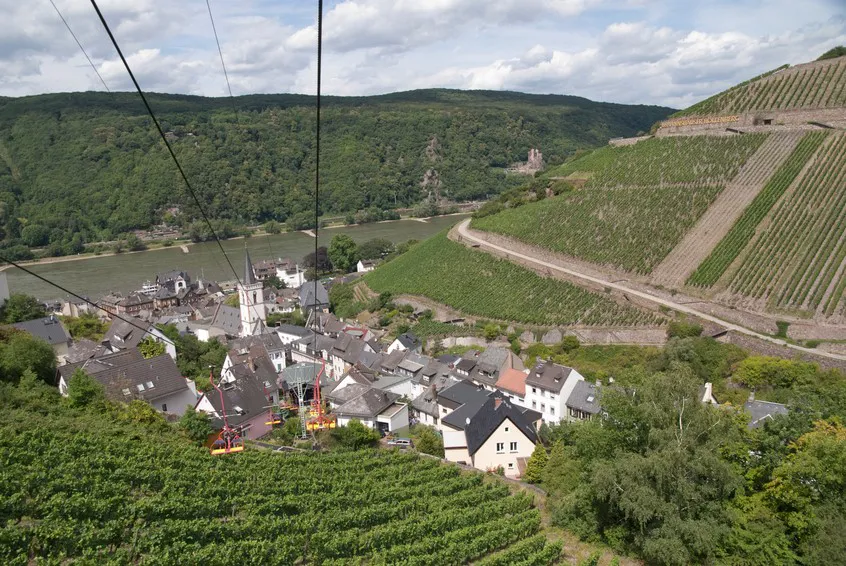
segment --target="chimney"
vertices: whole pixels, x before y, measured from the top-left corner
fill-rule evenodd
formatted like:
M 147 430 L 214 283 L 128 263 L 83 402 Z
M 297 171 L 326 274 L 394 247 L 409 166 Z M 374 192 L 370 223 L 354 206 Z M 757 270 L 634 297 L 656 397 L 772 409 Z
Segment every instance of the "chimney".
M 495 410 L 497 410 L 500 406 L 502 402 L 502 399 L 498 397 L 496 398 L 495 399 Z
M 755 401 L 755 392 L 751 390 L 748 398 L 748 402 L 752 402 Z

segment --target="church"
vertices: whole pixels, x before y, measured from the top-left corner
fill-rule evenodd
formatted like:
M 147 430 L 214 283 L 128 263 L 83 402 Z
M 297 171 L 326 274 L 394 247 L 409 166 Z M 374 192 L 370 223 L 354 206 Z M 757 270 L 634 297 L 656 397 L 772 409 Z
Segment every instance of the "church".
M 245 248 L 245 269 L 243 278 L 238 286 L 240 309 L 240 328 L 239 337 L 245 337 L 259 335 L 269 331 L 266 325 L 266 310 L 264 302 L 264 293 L 263 282 L 256 277 L 249 253 Z

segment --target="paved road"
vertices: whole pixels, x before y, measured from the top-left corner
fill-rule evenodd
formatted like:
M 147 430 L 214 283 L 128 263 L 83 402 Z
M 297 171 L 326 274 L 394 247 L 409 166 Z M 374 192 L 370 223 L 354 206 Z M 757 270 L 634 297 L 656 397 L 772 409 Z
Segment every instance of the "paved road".
M 577 278 L 617 290 L 670 308 L 720 325 L 727 329 L 799 351 L 817 356 L 840 360 L 846 360 L 846 356 L 795 345 L 769 335 L 759 333 L 747 328 L 719 318 L 686 305 L 669 300 L 617 283 L 588 275 L 550 263 L 534 257 L 525 255 L 508 248 L 497 245 L 475 236 L 469 228 L 470 218 L 460 222 L 457 228 L 460 236 L 466 240 L 479 245 L 480 249 L 489 249 L 498 251 L 545 268 L 553 270 Z

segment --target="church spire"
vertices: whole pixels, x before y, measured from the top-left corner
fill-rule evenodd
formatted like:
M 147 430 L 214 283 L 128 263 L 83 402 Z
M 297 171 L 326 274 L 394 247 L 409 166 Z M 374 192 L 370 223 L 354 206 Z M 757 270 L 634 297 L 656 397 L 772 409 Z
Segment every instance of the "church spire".
M 253 284 L 257 282 L 255 276 L 249 253 L 245 246 L 245 270 L 243 284 L 248 285 Z

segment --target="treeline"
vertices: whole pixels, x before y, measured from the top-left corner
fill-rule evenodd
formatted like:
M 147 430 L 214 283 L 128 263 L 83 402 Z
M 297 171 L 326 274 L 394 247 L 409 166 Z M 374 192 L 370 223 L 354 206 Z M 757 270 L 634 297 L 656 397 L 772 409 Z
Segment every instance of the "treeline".
M 619 552 L 631 553 L 654 565 L 717 564 L 787 564 L 824 565 L 841 563 L 846 553 L 846 385 L 843 374 L 800 361 L 753 356 L 732 345 L 720 344 L 709 338 L 675 338 L 661 351 L 650 351 L 642 360 L 628 353 L 632 365 L 623 364 L 618 351 L 612 360 L 614 383 L 607 379 L 599 394 L 603 412 L 592 420 L 541 429 L 545 446 L 538 447 L 527 465 L 526 478 L 546 488 L 553 524 L 566 528 L 585 540 L 602 541 Z M 760 398 L 788 403 L 789 414 L 767 419 L 757 428 L 749 428 L 749 415 L 740 410 L 750 390 Z M 715 406 L 702 403 L 701 384 L 713 380 L 718 401 L 732 405 Z M 552 357 L 579 358 L 578 350 Z
M 519 182 L 521 177 L 504 173 L 508 164 L 525 159 L 529 148 L 540 147 L 548 163 L 558 163 L 578 149 L 603 144 L 611 137 L 634 134 L 670 113 L 668 108 L 597 103 L 576 97 L 527 95 L 515 93 L 430 90 L 373 97 L 327 98 L 323 109 L 320 214 L 344 215 L 358 211 L 406 208 L 429 199 L 469 200 L 496 194 Z M 120 240 L 126 232 L 164 223 L 190 231 L 197 240 L 206 236 L 195 222 L 202 218 L 137 97 L 128 93 L 76 93 L 0 99 L 0 243 L 10 253 L 45 247 L 52 253 L 78 253 L 89 242 Z M 309 227 L 314 211 L 314 150 L 315 115 L 312 97 L 285 95 L 246 96 L 235 99 L 236 111 L 228 100 L 172 95 L 151 95 L 151 103 L 206 212 L 224 231 L 248 224 L 289 221 L 300 228 Z

